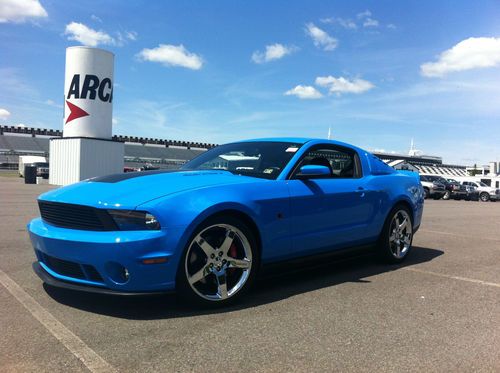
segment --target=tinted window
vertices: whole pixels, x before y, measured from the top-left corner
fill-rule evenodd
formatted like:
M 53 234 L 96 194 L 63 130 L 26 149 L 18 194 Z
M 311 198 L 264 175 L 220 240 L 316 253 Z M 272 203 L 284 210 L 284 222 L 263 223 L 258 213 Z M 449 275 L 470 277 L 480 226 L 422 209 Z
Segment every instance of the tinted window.
M 182 168 L 184 170 L 226 170 L 235 174 L 270 179 L 276 179 L 281 172 L 302 144 L 298 144 L 289 142 L 264 142 L 249 142 L 233 143 L 219 146 L 204 153 L 185 164 Z
M 324 145 L 315 147 L 306 153 L 301 160 L 299 165 L 294 172 L 298 172 L 300 168 L 305 165 L 320 165 L 328 167 L 330 170 L 330 178 L 352 178 L 359 177 L 361 174 L 359 164 L 356 154 L 353 150 L 332 146 Z

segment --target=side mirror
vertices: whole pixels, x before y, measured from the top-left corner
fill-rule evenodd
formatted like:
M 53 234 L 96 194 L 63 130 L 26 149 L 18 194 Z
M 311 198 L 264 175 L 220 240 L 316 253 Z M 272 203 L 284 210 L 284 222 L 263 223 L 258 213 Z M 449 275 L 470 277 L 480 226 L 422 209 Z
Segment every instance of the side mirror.
M 328 167 L 320 165 L 305 165 L 300 168 L 299 173 L 295 174 L 298 179 L 309 179 L 326 177 L 331 175 L 330 169 Z

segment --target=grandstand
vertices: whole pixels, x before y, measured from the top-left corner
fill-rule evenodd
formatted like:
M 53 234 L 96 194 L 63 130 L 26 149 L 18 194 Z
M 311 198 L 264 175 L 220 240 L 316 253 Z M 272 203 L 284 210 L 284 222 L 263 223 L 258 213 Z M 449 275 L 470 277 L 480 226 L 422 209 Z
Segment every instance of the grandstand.
M 113 140 L 120 141 L 125 143 L 125 155 L 124 159 L 126 167 L 139 167 L 150 163 L 161 168 L 176 168 L 215 145 L 211 144 L 149 138 L 122 136 L 113 136 Z M 61 137 L 62 135 L 61 131 L 45 129 L 8 126 L 0 126 L 0 168 L 17 169 L 18 165 L 18 157 L 21 155 L 39 155 L 49 157 L 50 138 Z
M 140 167 L 150 163 L 161 168 L 176 168 L 205 151 L 215 146 L 215 144 L 148 138 L 115 135 L 112 140 L 125 142 L 125 154 L 124 159 L 126 167 Z M 0 126 L 0 168 L 18 169 L 18 155 L 40 155 L 49 157 L 50 138 L 62 136 L 62 132 L 58 130 L 8 126 Z M 424 174 L 431 174 L 452 177 L 468 176 L 465 166 L 455 165 L 447 165 L 442 163 L 442 158 L 438 157 L 421 155 L 409 155 L 381 153 L 373 153 L 394 168 L 414 171 Z
M 449 178 L 458 177 L 464 177 L 469 176 L 466 170 L 466 166 L 442 164 L 442 158 L 433 156 L 417 155 L 390 154 L 384 153 L 373 153 L 378 157 L 392 167 L 398 169 L 414 171 L 424 174 L 438 175 Z

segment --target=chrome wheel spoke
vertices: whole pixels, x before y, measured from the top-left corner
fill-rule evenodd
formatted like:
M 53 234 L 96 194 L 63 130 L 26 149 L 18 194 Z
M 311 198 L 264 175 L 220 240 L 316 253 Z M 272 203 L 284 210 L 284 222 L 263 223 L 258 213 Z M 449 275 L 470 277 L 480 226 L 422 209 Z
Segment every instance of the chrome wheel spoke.
M 225 238 L 219 249 L 220 250 L 226 255 L 227 255 L 230 248 L 233 242 L 234 238 L 234 234 L 231 230 L 227 230 Z
M 204 267 L 195 273 L 193 275 L 189 276 L 188 280 L 190 284 L 194 284 L 206 277 L 207 275 L 211 273 L 211 272 L 208 266 L 204 266 Z
M 200 236 L 198 236 L 195 240 L 198 245 L 203 251 L 208 258 L 215 250 L 214 247 L 210 245 L 207 241 Z
M 216 275 L 217 281 L 217 297 L 220 299 L 224 299 L 228 298 L 228 292 L 227 288 L 226 275 L 225 271 Z
M 250 261 L 247 259 L 239 259 L 229 258 L 228 261 L 228 268 L 234 268 L 245 269 L 249 269 L 251 265 L 251 261 Z
M 402 223 L 399 224 L 398 227 L 400 231 L 401 231 L 406 228 L 407 222 L 407 218 L 405 218 Z

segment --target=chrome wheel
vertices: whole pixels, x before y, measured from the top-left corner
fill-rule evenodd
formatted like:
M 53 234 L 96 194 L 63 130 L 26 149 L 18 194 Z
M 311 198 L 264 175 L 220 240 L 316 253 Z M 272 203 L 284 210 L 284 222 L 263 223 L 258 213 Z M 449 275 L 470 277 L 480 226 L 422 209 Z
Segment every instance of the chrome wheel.
M 197 234 L 189 245 L 185 258 L 184 268 L 188 284 L 197 295 L 206 300 L 213 301 L 222 301 L 230 298 L 243 288 L 250 275 L 253 263 L 251 246 L 247 238 L 240 229 L 228 224 L 216 224 L 207 227 Z
M 398 210 L 394 215 L 391 221 L 390 225 L 389 242 L 390 250 L 393 256 L 397 259 L 401 259 L 405 257 L 411 246 L 413 232 L 411 219 L 407 211 L 403 210 Z

